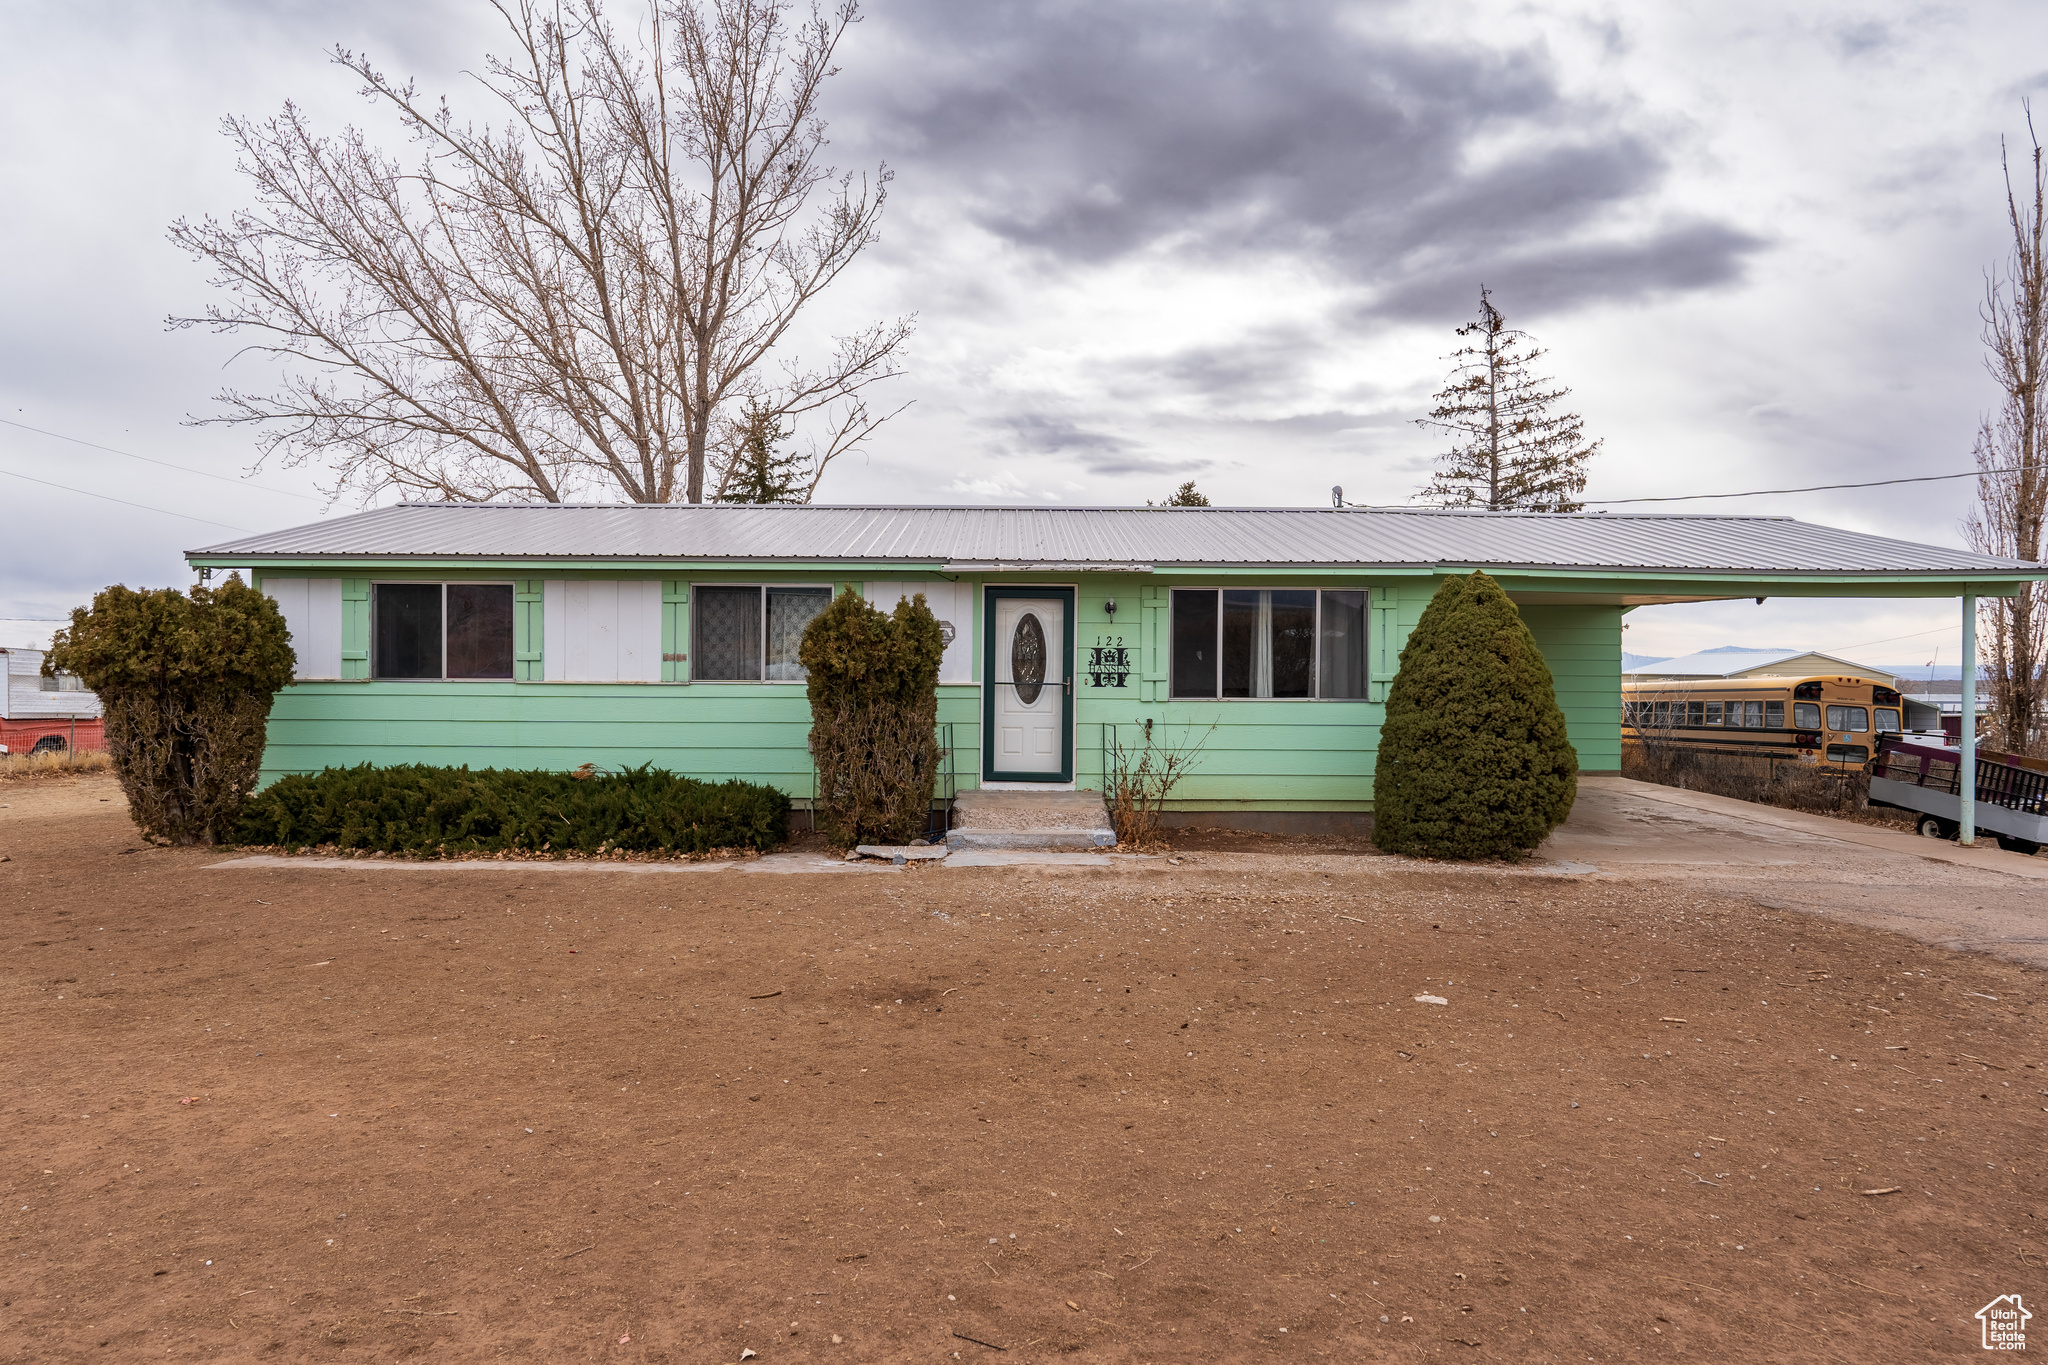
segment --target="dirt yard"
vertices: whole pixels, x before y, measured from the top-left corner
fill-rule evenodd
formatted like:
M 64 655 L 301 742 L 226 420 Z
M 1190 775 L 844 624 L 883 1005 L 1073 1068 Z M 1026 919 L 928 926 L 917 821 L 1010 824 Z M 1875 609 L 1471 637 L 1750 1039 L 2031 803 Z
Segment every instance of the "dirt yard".
M 1206 848 L 1114 868 L 1027 867 L 800 873 L 208 868 L 223 855 L 142 848 L 106 778 L 0 785 L 0 1025 L 7 1040 L 0 1360 L 732 1361 L 1037 1360 L 1955 1360 L 1979 1351 L 1975 1311 L 1999 1294 L 2045 1292 L 2041 974 L 1709 888 L 1532 870 L 1446 871 L 1282 841 L 1267 852 Z

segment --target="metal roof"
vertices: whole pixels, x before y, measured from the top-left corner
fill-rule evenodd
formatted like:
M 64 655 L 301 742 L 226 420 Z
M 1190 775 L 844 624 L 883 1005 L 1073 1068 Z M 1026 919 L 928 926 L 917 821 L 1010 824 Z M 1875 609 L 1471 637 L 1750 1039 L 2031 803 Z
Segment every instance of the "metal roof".
M 1624 675 L 1666 680 L 1732 678 L 1747 671 L 1800 659 L 1817 658 L 1840 664 L 1846 671 L 1892 675 L 1892 670 L 1875 668 L 1819 651 L 1809 650 L 1767 650 L 1723 648 L 1699 652 L 1624 669 Z
M 1469 567 L 1704 573 L 2039 576 L 2042 566 L 1773 517 L 1711 515 L 1476 512 L 1460 509 L 1078 508 L 1060 507 L 462 504 L 397 505 L 191 550 L 188 558 L 247 564 L 282 559 L 857 562 L 872 565 L 942 565 L 957 571 L 1061 566 L 1132 570 L 1212 566 Z

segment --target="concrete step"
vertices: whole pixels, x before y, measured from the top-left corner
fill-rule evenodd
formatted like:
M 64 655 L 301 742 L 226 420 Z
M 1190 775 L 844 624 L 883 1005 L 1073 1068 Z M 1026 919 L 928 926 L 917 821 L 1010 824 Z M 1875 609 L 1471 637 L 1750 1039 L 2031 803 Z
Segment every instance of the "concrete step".
M 947 847 L 956 850 L 1088 850 L 1115 847 L 1116 839 L 1113 829 L 1105 825 L 1096 829 L 1051 828 L 1047 829 L 987 830 L 956 827 L 947 834 Z
M 947 846 L 954 849 L 1012 850 L 1081 850 L 1114 847 L 1116 840 L 1100 793 L 1089 791 L 973 791 L 961 793 L 955 800 L 953 828 L 948 833 Z

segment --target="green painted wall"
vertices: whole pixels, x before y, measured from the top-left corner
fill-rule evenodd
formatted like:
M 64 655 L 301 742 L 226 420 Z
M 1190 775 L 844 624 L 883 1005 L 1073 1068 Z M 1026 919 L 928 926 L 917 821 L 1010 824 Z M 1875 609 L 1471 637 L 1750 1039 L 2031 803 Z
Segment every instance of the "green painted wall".
M 608 768 L 645 764 L 708 780 L 741 779 L 770 782 L 800 800 L 812 796 L 813 771 L 806 745 L 811 716 L 803 686 L 783 684 L 664 684 L 340 681 L 297 683 L 278 695 L 271 717 L 262 780 L 328 766 L 416 764 L 568 770 L 587 762 Z M 940 688 L 940 722 L 952 722 L 963 771 L 971 771 L 972 753 L 978 752 L 978 688 L 953 686 Z
M 1580 772 L 1617 773 L 1621 766 L 1620 712 L 1622 609 L 1618 607 L 1529 607 L 1521 611 L 1552 671 L 1557 698 L 1566 718 L 1569 736 L 1578 753 Z
M 801 801 L 812 796 L 808 703 L 800 684 L 686 684 L 687 664 L 666 664 L 664 684 L 538 682 L 543 647 L 539 579 L 518 583 L 517 682 L 379 682 L 355 680 L 368 672 L 368 580 L 347 580 L 344 587 L 345 681 L 298 682 L 279 695 L 273 710 L 262 779 L 366 762 L 570 769 L 587 762 L 610 768 L 648 763 L 699 778 L 769 781 Z M 1368 700 L 1171 701 L 1165 676 L 1168 575 L 1046 575 L 1077 586 L 1076 782 L 1085 789 L 1103 786 L 1105 748 L 1112 733 L 1128 747 L 1142 744 L 1148 719 L 1154 744 L 1201 747 L 1199 757 L 1171 804 L 1181 810 L 1368 810 L 1385 691 L 1408 635 L 1436 587 L 1432 578 L 1375 582 L 1318 577 L 1316 587 L 1371 587 Z M 1583 771 L 1615 771 L 1619 765 L 1620 607 L 1525 607 L 1524 615 L 1551 665 Z M 980 762 L 980 687 L 949 684 L 940 688 L 940 722 L 951 726 L 958 788 L 975 786 Z M 688 638 L 687 584 L 670 569 L 664 577 L 664 653 L 681 653 Z M 1087 669 L 1091 648 L 1129 649 L 1132 670 L 1122 686 L 1096 686 Z M 1302 577 L 1231 577 L 1229 586 L 1307 586 Z M 1218 579 L 1186 574 L 1181 586 L 1216 586 Z M 933 577 L 863 572 L 860 579 Z M 754 581 L 798 580 L 770 572 Z

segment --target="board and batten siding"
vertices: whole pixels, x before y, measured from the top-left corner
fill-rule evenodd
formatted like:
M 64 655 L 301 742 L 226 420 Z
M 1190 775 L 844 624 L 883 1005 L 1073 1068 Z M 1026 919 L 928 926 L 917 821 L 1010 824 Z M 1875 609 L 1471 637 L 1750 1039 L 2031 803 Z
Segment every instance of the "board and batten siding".
M 340 681 L 367 676 L 368 580 L 264 577 L 261 586 L 279 600 L 301 655 L 300 681 L 277 696 L 262 780 L 331 766 L 413 763 L 568 770 L 585 763 L 621 768 L 647 763 L 701 779 L 770 782 L 803 803 L 814 794 L 807 695 L 800 683 L 687 683 L 690 577 L 517 580 L 517 682 Z M 1042 580 L 1077 585 L 1075 778 L 1080 788 L 1101 789 L 1109 740 L 1142 747 L 1149 719 L 1153 744 L 1200 747 L 1200 756 L 1169 804 L 1174 810 L 1368 811 L 1385 696 L 1407 638 L 1438 585 L 1435 579 L 1316 586 L 1369 586 L 1368 693 L 1366 700 L 1171 700 L 1167 694 L 1168 584 L 1151 575 L 1058 574 Z M 1619 768 L 1620 607 L 1531 605 L 1522 612 L 1549 664 L 1583 772 L 1612 772 Z M 916 591 L 956 630 L 942 668 L 938 720 L 951 726 L 957 788 L 977 786 L 980 758 L 980 631 L 983 579 L 847 579 L 831 576 L 837 590 L 854 589 L 884 611 Z M 1097 682 L 1089 666 L 1095 648 L 1128 650 L 1129 672 L 1121 682 Z M 1309 586 L 1279 573 L 1266 583 L 1233 579 L 1233 586 Z M 762 573 L 754 582 L 798 581 L 792 574 Z
M 261 581 L 261 589 L 274 600 L 286 623 L 295 655 L 295 677 L 299 679 L 337 679 L 343 677 L 343 581 L 337 578 L 265 577 Z
M 941 683 L 967 683 L 975 680 L 974 661 L 976 640 L 974 602 L 979 592 L 970 582 L 941 580 L 868 580 L 861 586 L 862 599 L 885 613 L 893 613 L 899 602 L 924 594 L 927 606 L 944 628 L 950 626 L 952 635 L 941 662 Z
M 651 579 L 544 580 L 542 647 L 544 681 L 658 682 L 663 681 L 664 607 L 663 582 Z

